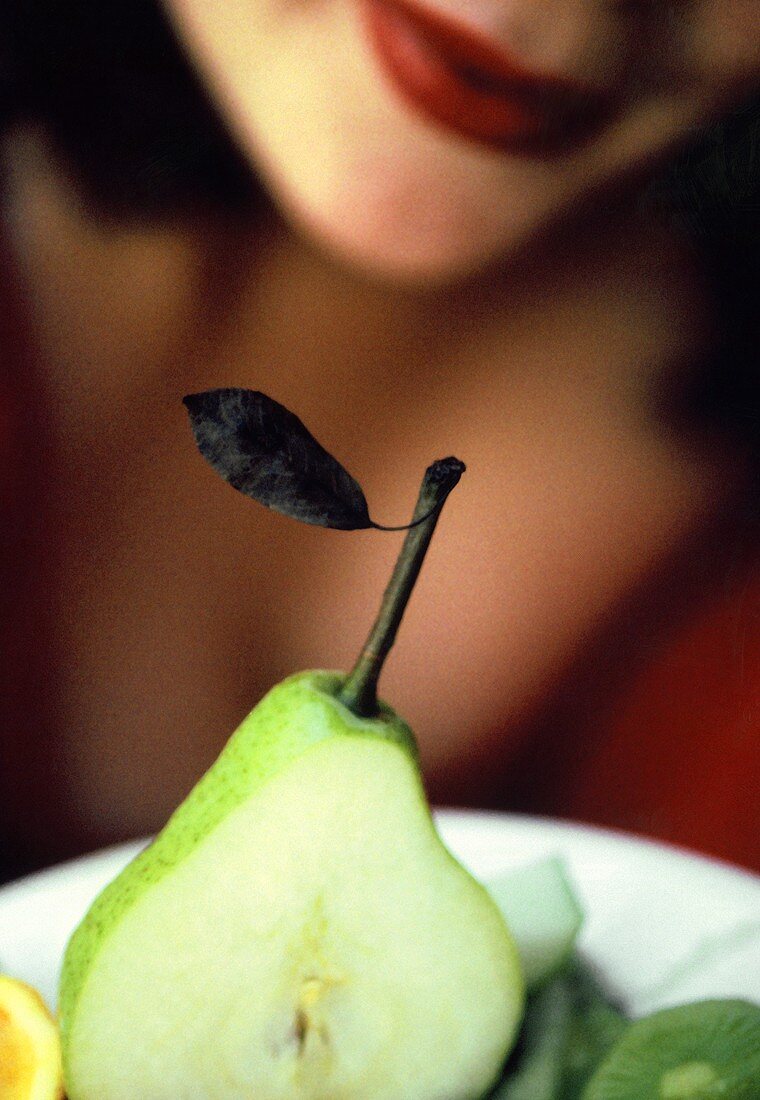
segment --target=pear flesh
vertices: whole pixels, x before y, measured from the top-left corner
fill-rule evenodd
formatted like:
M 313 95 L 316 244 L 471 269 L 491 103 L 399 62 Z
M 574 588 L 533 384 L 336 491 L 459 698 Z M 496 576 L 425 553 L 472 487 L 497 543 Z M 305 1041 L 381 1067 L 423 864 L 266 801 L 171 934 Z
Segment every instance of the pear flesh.
M 435 829 L 422 788 L 412 734 L 387 707 L 377 719 L 358 719 L 334 698 L 339 680 L 334 674 L 308 673 L 284 681 L 258 705 L 159 837 L 99 898 L 69 944 L 62 977 L 61 1008 L 67 1089 L 70 1100 L 353 1100 L 479 1100 L 495 1082 L 515 1037 L 523 1006 L 523 980 L 514 941 L 490 896 L 446 850 Z

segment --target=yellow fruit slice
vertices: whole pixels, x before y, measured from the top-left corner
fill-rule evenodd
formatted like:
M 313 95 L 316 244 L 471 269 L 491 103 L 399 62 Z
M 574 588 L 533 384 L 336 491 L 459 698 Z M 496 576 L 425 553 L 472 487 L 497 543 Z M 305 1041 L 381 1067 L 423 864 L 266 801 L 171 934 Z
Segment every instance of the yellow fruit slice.
M 18 980 L 0 974 L 0 1100 L 62 1100 L 64 1093 L 63 1089 L 60 1044 L 57 1026 L 40 995 L 32 988 Z

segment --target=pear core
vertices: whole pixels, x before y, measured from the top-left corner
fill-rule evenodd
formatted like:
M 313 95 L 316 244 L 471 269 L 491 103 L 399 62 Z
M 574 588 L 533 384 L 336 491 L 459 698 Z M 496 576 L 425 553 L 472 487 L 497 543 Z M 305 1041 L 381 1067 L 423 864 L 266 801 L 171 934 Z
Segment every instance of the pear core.
M 72 1100 L 356 1100 L 477 1100 L 493 1085 L 514 1040 L 523 1005 L 523 980 L 513 939 L 490 896 L 447 851 L 437 833 L 422 789 L 411 732 L 387 707 L 377 719 L 357 719 L 333 697 L 339 680 L 333 674 L 309 673 L 284 681 L 255 709 L 155 842 L 102 895 L 79 928 L 66 955 L 61 997 L 67 1089 Z

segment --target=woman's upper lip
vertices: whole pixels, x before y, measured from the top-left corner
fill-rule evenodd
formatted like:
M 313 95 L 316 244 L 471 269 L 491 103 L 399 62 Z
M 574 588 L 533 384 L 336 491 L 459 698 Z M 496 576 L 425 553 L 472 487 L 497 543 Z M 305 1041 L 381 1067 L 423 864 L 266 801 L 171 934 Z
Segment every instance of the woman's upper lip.
M 506 51 L 490 41 L 480 32 L 469 28 L 455 20 L 405 0 L 380 0 L 383 4 L 395 9 L 419 31 L 433 48 L 469 82 L 492 94 L 520 98 L 531 105 L 549 110 L 561 110 L 563 114 L 579 110 L 590 112 L 604 110 L 608 97 L 599 89 L 575 79 L 552 73 L 533 72 L 522 63 L 511 58 Z

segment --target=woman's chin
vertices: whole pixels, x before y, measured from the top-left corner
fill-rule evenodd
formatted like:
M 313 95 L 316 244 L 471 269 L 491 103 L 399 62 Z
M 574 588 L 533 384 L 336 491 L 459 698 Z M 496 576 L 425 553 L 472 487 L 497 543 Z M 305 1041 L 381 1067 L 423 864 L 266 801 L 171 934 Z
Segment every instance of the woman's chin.
M 406 225 L 399 225 L 399 218 L 384 218 L 381 213 L 371 217 L 364 211 L 325 210 L 303 203 L 284 201 L 280 198 L 277 204 L 285 221 L 296 234 L 331 262 L 358 276 L 379 282 L 422 289 L 443 288 L 468 281 L 492 270 L 494 266 L 518 251 L 527 233 L 514 226 L 499 235 L 467 233 L 458 225 L 432 224 L 410 216 Z
M 471 279 L 490 267 L 497 257 L 471 248 L 453 249 L 447 241 L 436 247 L 412 237 L 407 240 L 386 240 L 376 236 L 344 235 L 329 229 L 307 228 L 309 237 L 330 259 L 356 274 L 376 281 L 414 288 L 443 288 Z

